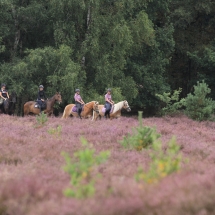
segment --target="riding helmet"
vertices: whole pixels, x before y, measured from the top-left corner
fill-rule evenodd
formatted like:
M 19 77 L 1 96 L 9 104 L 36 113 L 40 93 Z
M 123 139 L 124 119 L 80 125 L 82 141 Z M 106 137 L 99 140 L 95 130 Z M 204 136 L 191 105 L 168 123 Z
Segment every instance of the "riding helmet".
M 39 88 L 44 88 L 44 86 L 42 85 L 40 85 Z
M 75 92 L 80 92 L 80 89 L 76 89 Z
M 6 84 L 2 83 L 1 86 L 2 87 L 6 87 Z
M 111 92 L 111 89 L 109 88 L 108 87 L 107 92 Z

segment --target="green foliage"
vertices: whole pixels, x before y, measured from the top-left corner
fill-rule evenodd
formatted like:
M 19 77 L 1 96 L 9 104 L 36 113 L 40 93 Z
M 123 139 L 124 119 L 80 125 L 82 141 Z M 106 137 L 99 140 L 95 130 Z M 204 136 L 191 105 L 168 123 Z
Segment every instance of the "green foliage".
M 180 152 L 180 147 L 176 142 L 175 138 L 172 138 L 168 143 L 165 152 L 162 148 L 162 144 L 161 141 L 154 141 L 152 145 L 152 149 L 153 149 L 150 155 L 151 159 L 151 162 L 147 171 L 143 170 L 140 166 L 135 177 L 138 182 L 143 181 L 144 181 L 149 184 L 158 182 L 158 181 L 166 176 L 179 171 L 181 167 L 182 161 L 183 161 L 182 156 Z
M 56 137 L 60 137 L 62 132 L 62 127 L 63 126 L 59 125 L 55 128 L 50 128 L 48 129 L 48 133 L 55 136 Z
M 46 114 L 42 111 L 39 115 L 36 116 L 36 125 L 37 127 L 42 126 L 46 125 L 45 124 L 48 120 L 48 118 Z
M 139 112 L 139 126 L 133 129 L 133 130 L 132 134 L 129 134 L 123 138 L 123 140 L 119 142 L 126 148 L 131 149 L 136 149 L 137 151 L 141 151 L 142 149 L 151 147 L 153 144 L 161 135 L 157 133 L 155 128 L 152 128 L 145 126 L 143 128 L 142 123 L 142 112 Z
M 23 105 L 26 101 L 35 99 L 38 85 L 43 83 L 49 97 L 58 90 L 62 93 L 64 105 L 73 102 L 74 88 L 80 88 L 85 101 L 98 100 L 103 103 L 104 88 L 108 87 L 117 88 L 116 102 L 124 97 L 133 106 L 150 109 L 158 109 L 160 102 L 155 95 L 164 93 L 181 86 L 183 90 L 183 98 L 189 93 L 194 83 L 198 80 L 206 80 L 212 91 L 211 97 L 215 98 L 215 89 L 213 85 L 215 78 L 214 72 L 215 64 L 215 44 L 214 39 L 215 31 L 214 27 L 215 20 L 213 15 L 215 11 L 213 1 L 196 0 L 122 0 L 118 1 L 100 0 L 95 1 L 87 0 L 83 1 L 77 0 L 68 1 L 62 0 L 43 1 L 39 0 L 23 1 L 13 0 L 0 0 L 0 81 L 7 83 L 9 92 L 16 91 L 18 95 L 17 110 L 20 115 Z
M 192 119 L 201 121 L 203 120 L 207 120 L 211 119 L 213 113 L 215 108 L 215 100 L 214 102 L 211 98 L 207 98 L 207 96 L 211 91 L 207 84 L 203 81 L 201 82 L 203 83 L 197 82 L 197 85 L 194 86 L 194 92 L 192 95 L 191 93 L 187 95 L 185 102 L 185 106 L 186 108 L 185 113 Z
M 66 189 L 63 194 L 68 197 L 81 198 L 86 198 L 91 196 L 94 195 L 95 191 L 95 186 L 94 186 L 96 179 L 99 175 L 93 176 L 93 172 L 98 166 L 99 165 L 107 160 L 110 155 L 110 151 L 103 151 L 98 154 L 95 153 L 95 149 L 91 146 L 88 144 L 86 140 L 82 138 L 81 141 L 84 148 L 84 149 L 78 151 L 73 154 L 73 159 L 66 153 L 62 154 L 65 159 L 66 163 L 66 165 L 64 169 L 70 176 L 71 177 L 70 182 L 71 187 Z
M 171 93 L 165 93 L 165 91 L 162 95 L 160 94 L 156 94 L 156 95 L 161 101 L 165 103 L 166 106 L 163 108 L 162 109 L 162 114 L 167 115 L 175 114 L 176 113 L 184 106 L 185 99 L 180 99 L 179 96 L 182 90 L 182 88 L 177 89 L 179 90 L 174 90 L 173 94 L 171 96 Z

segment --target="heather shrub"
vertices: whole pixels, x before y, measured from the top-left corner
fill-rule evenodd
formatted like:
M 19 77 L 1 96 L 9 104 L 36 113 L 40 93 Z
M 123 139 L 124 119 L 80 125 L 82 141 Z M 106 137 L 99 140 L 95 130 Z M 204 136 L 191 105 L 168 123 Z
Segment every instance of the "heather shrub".
M 195 120 L 204 121 L 202 120 L 207 120 L 211 119 L 215 108 L 215 100 L 214 102 L 211 98 L 207 98 L 207 96 L 211 91 L 207 84 L 203 81 L 202 82 L 202 83 L 199 82 L 198 81 L 196 86 L 194 86 L 194 93 L 192 94 L 188 94 L 185 100 L 185 105 L 186 109 L 185 112 L 187 116 Z
M 47 115 L 43 112 L 40 113 L 40 114 L 36 116 L 36 124 L 37 126 L 41 126 L 45 125 L 45 124 L 48 120 L 48 119 Z
M 185 99 L 180 99 L 179 96 L 182 90 L 182 88 L 177 89 L 179 90 L 174 90 L 174 92 L 172 94 L 168 92 L 169 93 L 164 92 L 161 96 L 161 94 L 156 94 L 156 95 L 161 101 L 165 103 L 166 106 L 163 108 L 161 114 L 164 115 L 171 115 L 176 114 L 179 110 L 180 109 L 184 106 Z
M 138 171 L 135 177 L 137 181 L 144 181 L 147 183 L 155 183 L 159 181 L 162 178 L 174 172 L 176 172 L 180 170 L 182 161 L 182 157 L 180 153 L 180 146 L 176 143 L 176 139 L 172 138 L 168 143 L 165 152 L 162 148 L 162 143 L 158 140 L 153 142 L 152 147 L 153 150 L 150 155 L 151 159 L 151 163 L 150 163 L 148 171 L 146 171 L 139 167 Z
M 138 114 L 139 126 L 135 128 L 133 128 L 133 132 L 131 134 L 127 134 L 120 143 L 126 148 L 132 149 L 136 149 L 137 151 L 141 151 L 142 149 L 147 148 L 150 146 L 152 146 L 153 142 L 155 142 L 161 135 L 157 133 L 155 128 L 153 128 L 145 126 L 142 125 L 142 113 L 141 110 Z
M 50 128 L 48 129 L 48 133 L 55 136 L 56 137 L 60 137 L 62 132 L 62 127 L 63 126 L 59 125 L 55 128 Z
M 67 153 L 63 153 L 63 157 L 64 157 L 66 162 L 66 166 L 64 168 L 65 171 L 68 172 L 71 177 L 70 183 L 71 187 L 64 190 L 64 195 L 68 197 L 80 198 L 84 198 L 92 196 L 95 192 L 95 186 L 94 186 L 96 179 L 99 175 L 93 176 L 93 172 L 99 165 L 107 160 L 110 154 L 109 151 L 103 151 L 96 155 L 95 150 L 92 146 L 90 146 L 86 140 L 82 138 L 81 141 L 84 148 L 84 149 L 78 151 L 73 154 L 73 158 L 70 157 Z

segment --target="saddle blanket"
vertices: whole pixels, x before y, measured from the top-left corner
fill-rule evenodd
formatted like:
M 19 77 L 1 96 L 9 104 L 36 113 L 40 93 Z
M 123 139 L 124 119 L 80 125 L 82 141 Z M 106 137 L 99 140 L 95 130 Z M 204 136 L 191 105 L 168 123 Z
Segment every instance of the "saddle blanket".
M 106 109 L 104 106 L 102 109 L 103 114 L 104 112 L 105 114 Z M 110 113 L 112 113 L 114 108 L 114 105 L 112 105 L 112 107 Z
M 39 103 L 36 102 L 34 106 L 36 108 L 40 109 L 40 107 Z M 46 104 L 44 102 L 41 107 L 42 110 L 46 109 Z
M 77 112 L 77 107 L 75 106 L 74 105 L 71 111 L 72 112 Z M 84 109 L 84 105 L 82 108 L 82 112 Z

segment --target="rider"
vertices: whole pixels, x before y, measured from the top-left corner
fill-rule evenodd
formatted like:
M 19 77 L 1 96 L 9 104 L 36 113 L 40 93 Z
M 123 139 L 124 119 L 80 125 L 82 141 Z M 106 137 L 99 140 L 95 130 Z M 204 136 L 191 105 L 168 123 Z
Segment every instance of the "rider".
M 81 90 L 77 89 L 76 88 L 74 97 L 77 110 L 79 116 L 81 119 L 81 113 L 83 105 L 85 104 L 80 95 L 80 91 Z
M 41 85 L 40 84 L 38 94 L 37 101 L 39 105 L 40 111 L 41 113 L 41 110 L 44 105 L 45 99 L 47 99 L 47 98 L 44 91 L 44 87 L 45 86 Z
M 9 95 L 7 90 L 6 89 L 6 84 L 1 84 L 0 96 L 3 100 L 3 101 L 7 99 L 9 99 Z
M 109 119 L 110 117 L 110 113 L 112 106 L 113 104 L 114 106 L 114 103 L 111 96 L 111 91 L 110 87 L 107 91 L 107 94 L 105 96 L 105 109 L 106 107 L 105 115 L 106 119 L 108 115 Z

